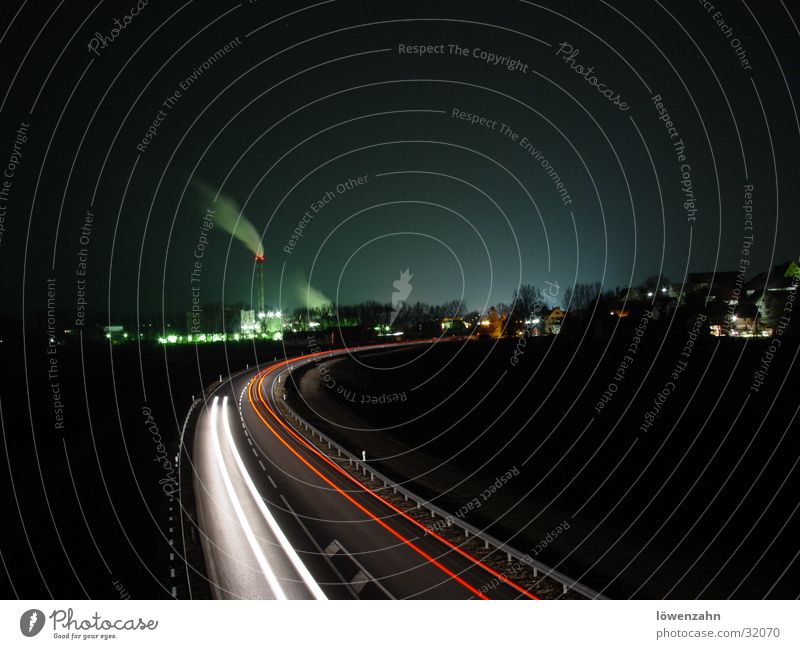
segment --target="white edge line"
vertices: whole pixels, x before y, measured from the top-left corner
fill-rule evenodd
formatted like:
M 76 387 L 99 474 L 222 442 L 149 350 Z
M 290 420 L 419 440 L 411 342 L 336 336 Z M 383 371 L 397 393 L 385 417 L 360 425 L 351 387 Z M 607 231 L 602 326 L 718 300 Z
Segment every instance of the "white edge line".
M 219 397 L 215 397 L 211 409 L 212 434 L 214 450 L 226 490 L 242 529 L 254 555 L 269 585 L 277 599 L 287 599 L 286 595 L 282 589 L 262 550 L 257 541 L 252 529 L 248 523 L 240 504 L 235 494 L 228 471 L 223 459 L 219 439 L 216 419 L 217 405 Z M 226 423 L 226 429 L 228 429 L 226 416 L 225 418 L 223 409 L 223 418 Z M 223 407 L 227 401 L 226 396 L 223 401 Z M 236 460 L 239 454 L 234 453 Z
M 223 416 L 224 424 L 227 440 L 236 463 L 248 489 L 267 523 L 283 548 L 287 556 L 315 598 L 323 601 L 328 599 L 304 564 L 273 516 L 264 503 L 262 498 L 246 469 L 235 446 L 227 416 Z M 223 407 L 227 401 L 226 396 L 223 402 Z

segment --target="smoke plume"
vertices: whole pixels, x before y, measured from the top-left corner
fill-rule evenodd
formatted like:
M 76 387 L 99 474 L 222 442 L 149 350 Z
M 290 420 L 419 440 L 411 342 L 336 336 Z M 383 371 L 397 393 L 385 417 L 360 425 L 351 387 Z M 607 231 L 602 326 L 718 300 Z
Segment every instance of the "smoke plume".
M 256 229 L 242 212 L 238 204 L 230 197 L 222 193 L 217 196 L 217 192 L 210 187 L 199 181 L 194 181 L 194 186 L 201 196 L 201 200 L 205 206 L 215 210 L 214 219 L 215 225 L 221 228 L 239 240 L 256 256 L 263 256 L 263 248 L 261 244 L 261 238 Z

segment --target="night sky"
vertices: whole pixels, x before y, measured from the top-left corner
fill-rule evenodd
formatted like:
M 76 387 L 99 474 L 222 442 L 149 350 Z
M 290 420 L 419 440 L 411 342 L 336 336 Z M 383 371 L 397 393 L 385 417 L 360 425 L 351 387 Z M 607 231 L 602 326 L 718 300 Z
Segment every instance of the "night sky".
M 593 3 L 471 2 L 333 2 L 308 3 L 144 3 L 113 39 L 114 19 L 124 20 L 129 4 L 4 6 L 1 167 L 17 162 L 0 204 L 4 218 L 0 254 L 5 315 L 32 317 L 46 308 L 48 279 L 55 278 L 56 305 L 67 323 L 75 317 L 79 291 L 85 290 L 86 311 L 113 321 L 136 314 L 182 313 L 192 305 L 190 274 L 200 258 L 200 301 L 251 302 L 254 255 L 219 226 L 203 231 L 203 216 L 211 205 L 198 190 L 199 182 L 239 205 L 260 234 L 266 257 L 266 301 L 285 310 L 302 304 L 308 282 L 335 302 L 389 301 L 401 269 L 413 273 L 411 301 L 464 300 L 470 310 L 508 301 L 517 285 L 600 281 L 610 290 L 662 273 L 678 283 L 687 271 L 736 270 L 745 233 L 744 190 L 753 185 L 753 239 L 748 276 L 798 255 L 796 156 L 800 132 L 796 107 L 797 11 L 781 2 L 597 2 Z M 293 231 L 308 213 L 301 236 L 290 246 Z

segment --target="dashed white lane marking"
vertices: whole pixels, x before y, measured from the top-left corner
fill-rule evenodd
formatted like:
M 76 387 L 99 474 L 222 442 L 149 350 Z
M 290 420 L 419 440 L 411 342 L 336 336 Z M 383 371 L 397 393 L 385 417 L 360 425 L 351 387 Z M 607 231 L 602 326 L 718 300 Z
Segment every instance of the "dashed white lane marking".
M 267 471 L 266 470 L 265 466 L 264 466 L 262 461 L 259 458 L 259 464 L 262 470 L 265 471 Z
M 267 476 L 269 480 L 273 487 L 277 489 L 277 485 L 276 484 L 269 474 Z
M 258 457 L 257 452 L 255 448 L 250 449 L 253 451 L 254 455 L 254 456 Z

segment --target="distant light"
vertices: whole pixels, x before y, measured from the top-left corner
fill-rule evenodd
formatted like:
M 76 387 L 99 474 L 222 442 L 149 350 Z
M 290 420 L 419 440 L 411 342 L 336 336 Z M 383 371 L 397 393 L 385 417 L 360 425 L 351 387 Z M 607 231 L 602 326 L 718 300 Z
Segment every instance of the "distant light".
M 651 297 L 653 296 L 653 292 L 648 292 L 647 295 L 647 297 Z
M 263 312 L 259 312 L 257 316 L 260 319 L 262 319 L 266 317 L 266 314 Z
M 731 315 L 730 318 L 731 321 L 735 321 L 738 317 L 737 315 Z
M 280 318 L 282 317 L 282 312 L 280 311 L 276 311 L 275 313 L 275 317 Z
M 614 315 L 614 311 L 612 311 L 608 314 L 613 315 Z
M 661 290 L 662 293 L 666 293 L 667 292 L 667 288 L 666 287 L 662 287 Z

